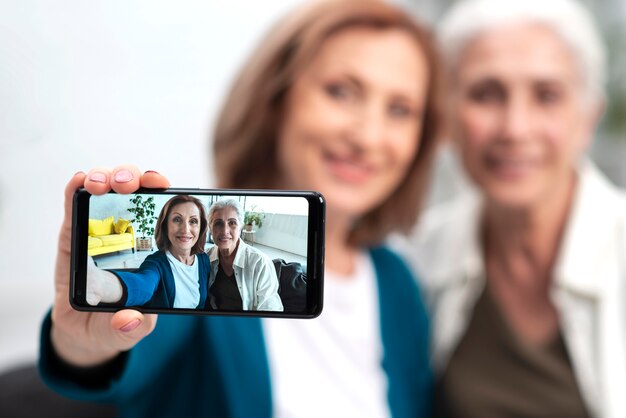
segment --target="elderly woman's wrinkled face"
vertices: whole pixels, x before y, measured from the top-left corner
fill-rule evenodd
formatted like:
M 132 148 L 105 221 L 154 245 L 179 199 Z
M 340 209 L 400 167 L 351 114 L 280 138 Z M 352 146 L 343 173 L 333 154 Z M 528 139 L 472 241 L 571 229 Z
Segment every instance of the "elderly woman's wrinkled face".
M 279 133 L 278 148 L 280 168 L 287 187 L 316 190 L 324 194 L 328 202 L 328 211 L 347 218 L 360 216 L 382 202 L 403 179 L 417 151 L 422 122 L 422 113 L 427 89 L 428 71 L 422 51 L 410 34 L 398 29 L 381 30 L 357 27 L 340 31 L 325 41 L 311 63 L 295 81 L 287 96 L 282 128 Z
M 176 255 L 185 254 L 189 254 L 191 250 L 198 240 L 200 232 L 200 211 L 194 202 L 186 202 L 175 205 L 170 209 L 167 220 L 167 234 L 170 244 L 169 251 Z
M 575 58 L 561 39 L 548 28 L 537 24 L 517 24 L 485 32 L 470 42 L 460 57 L 453 76 L 453 133 L 459 144 L 463 162 L 467 171 L 492 203 L 508 207 L 527 208 L 541 203 L 544 199 L 573 185 L 575 164 L 590 138 L 595 125 L 597 112 L 583 99 L 583 81 Z
M 210 220 L 210 232 L 217 247 L 221 250 L 235 251 L 242 226 L 238 219 L 237 212 L 234 208 L 226 207 L 227 208 L 216 210 L 213 214 Z

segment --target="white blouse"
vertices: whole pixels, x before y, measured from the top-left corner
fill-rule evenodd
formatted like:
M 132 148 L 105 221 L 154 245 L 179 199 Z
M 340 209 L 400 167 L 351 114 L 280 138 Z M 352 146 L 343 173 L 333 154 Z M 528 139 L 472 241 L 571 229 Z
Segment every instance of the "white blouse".
M 325 271 L 324 308 L 319 318 L 307 320 L 268 318 L 263 320 L 273 393 L 274 416 L 278 418 L 299 417 L 389 417 L 390 413 L 387 398 L 387 379 L 382 367 L 383 352 L 380 331 L 378 295 L 374 266 L 369 254 L 359 253 L 354 273 L 347 277 Z

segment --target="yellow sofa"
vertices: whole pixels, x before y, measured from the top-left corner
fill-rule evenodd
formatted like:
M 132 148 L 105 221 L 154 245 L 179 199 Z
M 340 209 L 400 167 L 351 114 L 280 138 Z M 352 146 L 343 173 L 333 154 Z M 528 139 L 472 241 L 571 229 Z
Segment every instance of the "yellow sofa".
M 92 256 L 130 249 L 135 252 L 135 237 L 133 228 L 129 221 L 119 218 L 117 222 L 114 222 L 114 216 L 103 219 L 89 219 L 88 255 Z

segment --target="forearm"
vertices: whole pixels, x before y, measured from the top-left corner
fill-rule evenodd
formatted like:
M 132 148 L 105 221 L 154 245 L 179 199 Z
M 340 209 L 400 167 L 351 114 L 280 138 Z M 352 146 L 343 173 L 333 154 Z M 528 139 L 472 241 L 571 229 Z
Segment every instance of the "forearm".
M 101 302 L 106 303 L 115 303 L 120 301 L 123 296 L 123 288 L 118 277 L 114 274 L 108 271 L 100 269 L 94 264 L 92 259 L 90 257 L 88 263 L 86 298 L 88 304 L 94 306 Z
M 93 367 L 104 363 L 119 355 L 120 351 L 115 349 L 93 344 L 87 345 L 82 345 L 77 343 L 75 335 L 64 331 L 61 327 L 57 326 L 53 323 L 50 330 L 50 340 L 52 348 L 59 358 L 71 365 L 82 367 Z
M 52 317 L 48 313 L 43 322 L 40 337 L 40 351 L 38 368 L 43 381 L 54 390 L 68 397 L 81 400 L 108 401 L 112 399 L 113 390 L 127 366 L 129 356 L 127 352 L 122 352 L 108 361 L 92 365 L 78 365 L 61 356 L 53 345 L 52 338 Z

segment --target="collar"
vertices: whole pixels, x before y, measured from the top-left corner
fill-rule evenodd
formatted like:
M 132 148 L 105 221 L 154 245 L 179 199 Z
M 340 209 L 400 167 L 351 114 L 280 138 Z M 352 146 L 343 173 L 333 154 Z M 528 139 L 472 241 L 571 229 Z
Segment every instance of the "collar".
M 245 266 L 245 261 L 246 257 L 245 255 L 248 251 L 249 245 L 247 244 L 239 236 L 238 241 L 238 245 L 236 254 L 233 262 L 233 266 L 236 266 L 243 269 Z M 219 251 L 216 245 L 209 250 L 209 254 L 210 262 L 213 263 L 219 261 Z
M 615 233 L 623 219 L 626 208 L 621 192 L 600 172 L 590 160 L 584 159 L 578 167 L 578 182 L 568 222 L 565 229 L 559 254 L 555 268 L 555 285 L 588 297 L 598 297 L 603 284 L 600 278 L 600 273 L 614 254 L 610 249 L 615 247 L 618 237 Z
M 554 286 L 588 297 L 598 297 L 602 283 L 598 278 L 603 265 L 613 262 L 610 257 L 615 253 L 606 250 L 613 247 L 618 237 L 615 233 L 621 222 L 625 222 L 626 204 L 621 192 L 598 170 L 590 160 L 584 159 L 577 168 L 578 180 L 572 205 L 554 270 Z M 479 193 L 475 188 L 471 187 L 452 203 L 438 210 L 438 216 L 450 223 L 438 232 L 447 235 L 438 242 L 445 243 L 445 248 L 432 248 L 431 260 L 423 260 L 428 266 L 433 278 L 431 285 L 435 288 L 482 282 L 485 274 L 483 251 L 480 239 L 480 229 L 483 201 Z M 445 262 L 441 261 L 442 254 L 449 259 Z M 442 215 L 442 210 L 451 212 Z

